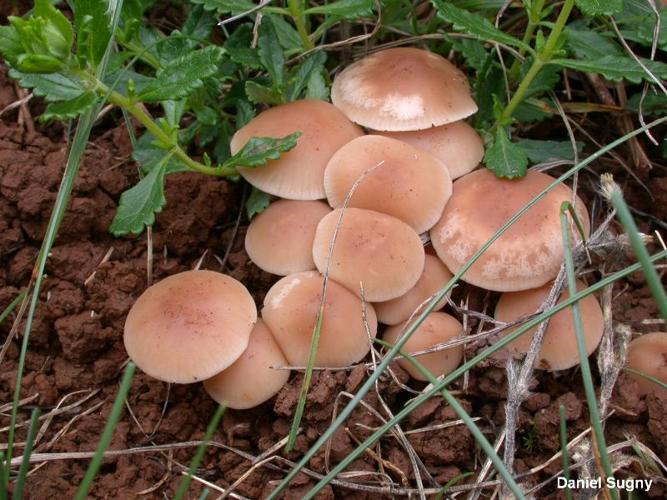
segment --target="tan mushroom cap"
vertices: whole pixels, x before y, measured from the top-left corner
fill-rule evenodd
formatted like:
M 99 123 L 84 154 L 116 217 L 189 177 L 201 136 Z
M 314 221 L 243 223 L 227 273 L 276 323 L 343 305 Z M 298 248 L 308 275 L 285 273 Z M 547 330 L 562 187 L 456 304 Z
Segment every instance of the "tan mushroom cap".
M 369 210 L 353 208 L 346 208 L 336 238 L 331 263 L 329 267 L 329 276 L 355 293 L 360 295 L 360 283 L 363 283 L 365 301 L 373 302 L 389 300 L 403 295 L 416 284 L 424 267 L 424 250 L 419 235 L 409 226 L 395 217 Z M 322 273 L 326 272 L 331 243 L 340 217 L 341 209 L 336 209 L 321 220 L 317 228 L 313 246 L 313 257 L 318 270 Z
M 250 340 L 247 348 L 243 353 L 232 365 L 213 377 L 204 381 L 204 387 L 208 394 L 217 402 L 233 409 L 245 409 L 254 407 L 266 401 L 278 393 L 289 378 L 290 370 L 274 368 L 284 366 L 288 364 L 286 359 L 265 323 L 259 318 L 250 335 Z
M 374 53 L 352 64 L 336 76 L 331 91 L 332 102 L 353 121 L 365 127 L 377 130 L 400 131 L 426 129 L 460 120 L 476 112 L 478 108 L 471 96 L 466 76 L 446 59 L 429 51 L 416 48 L 393 48 Z
M 310 271 L 290 275 L 279 280 L 267 293 L 262 311 L 262 317 L 272 332 L 290 364 L 294 366 L 306 366 L 309 356 L 312 336 L 319 312 L 322 290 L 323 278 L 319 273 Z M 333 367 L 340 367 L 352 364 L 363 358 L 370 349 L 370 341 L 364 325 L 362 302 L 358 297 L 341 285 L 330 279 L 327 284 L 325 303 L 316 361 L 316 366 Z M 377 334 L 377 319 L 372 305 L 365 304 L 365 316 L 371 338 Z
M 335 208 L 341 208 L 356 181 L 361 178 L 347 206 L 378 211 L 399 218 L 414 228 L 417 233 L 421 233 L 429 229 L 438 221 L 452 190 L 452 183 L 446 167 L 429 154 L 399 140 L 376 135 L 368 135 L 354 139 L 337 151 L 327 165 L 324 178 L 325 191 L 330 205 Z
M 428 315 L 408 340 L 402 350 L 410 354 L 428 349 L 442 343 L 447 342 L 463 334 L 463 327 L 457 319 L 445 313 L 436 312 Z M 459 345 L 415 357 L 418 361 L 431 371 L 435 377 L 450 373 L 459 365 L 463 357 L 463 345 Z M 407 328 L 407 322 L 387 328 L 383 335 L 383 339 L 391 344 L 395 344 Z M 415 379 L 425 381 L 427 380 L 408 359 L 400 359 L 397 363 Z
M 332 210 L 326 203 L 319 201 L 307 201 L 279 200 L 274 202 L 265 210 L 254 218 L 249 225 L 245 239 L 245 248 L 250 258 L 259 268 L 270 273 L 283 276 L 297 272 L 315 269 L 312 253 L 312 247 L 317 225 L 322 218 Z
M 124 327 L 124 343 L 129 357 L 148 375 L 163 381 L 177 383 L 191 383 L 209 378 L 231 365 L 246 349 L 251 331 L 257 319 L 257 310 L 252 298 L 244 285 L 227 275 L 210 271 L 186 271 L 166 278 L 148 288 L 137 300 L 129 311 Z
M 453 276 L 440 260 L 436 257 L 432 255 L 426 254 L 424 269 L 417 283 L 405 294 L 398 298 L 383 302 L 373 303 L 376 311 L 379 322 L 389 325 L 396 325 L 409 319 L 415 310 L 423 303 L 446 285 L 446 284 Z M 434 310 L 438 310 L 444 306 L 446 302 L 446 296 L 436 306 Z
M 536 368 L 551 371 L 565 370 L 580 363 L 573 314 L 571 308 L 567 308 L 551 317 L 544 335 L 542 348 L 536 360 Z M 517 292 L 505 293 L 501 296 L 495 310 L 495 319 L 508 323 L 536 312 L 542 305 L 547 298 L 553 283 L 549 283 L 539 288 Z M 579 302 L 584 329 L 586 350 L 589 356 L 597 347 L 603 334 L 604 324 L 602 310 L 595 296 L 589 295 Z M 509 344 L 506 348 L 515 356 L 521 356 L 528 351 L 532 338 L 538 327 L 534 327 Z M 569 293 L 566 289 L 559 298 L 559 303 L 569 298 Z M 577 281 L 577 290 L 585 289 L 587 285 L 581 281 Z M 516 329 L 512 328 L 503 333 L 507 335 Z
M 521 179 L 498 179 L 489 169 L 481 169 L 454 181 L 453 191 L 440 220 L 430 231 L 431 242 L 439 257 L 452 272 L 458 272 L 469 259 L 520 209 L 555 180 L 547 174 L 531 171 Z M 538 287 L 556 277 L 564 256 L 560 218 L 560 209 L 562 202 L 572 200 L 572 189 L 560 183 L 533 206 L 498 239 L 484 253 L 463 276 L 464 281 L 489 290 L 500 291 L 515 291 Z M 577 199 L 577 212 L 587 235 L 589 231 L 589 217 L 582 201 Z M 574 233 L 573 238 L 578 238 L 578 233 Z
M 236 153 L 253 137 L 282 137 L 298 131 L 302 132 L 295 147 L 290 151 L 282 154 L 279 159 L 268 161 L 266 165 L 255 168 L 239 168 L 239 172 L 250 184 L 267 193 L 284 198 L 299 200 L 312 200 L 325 198 L 323 182 L 324 170 L 328 161 L 335 151 L 354 138 L 363 135 L 363 131 L 347 119 L 339 110 L 329 103 L 318 100 L 302 100 L 274 107 L 262 112 L 234 134 L 230 144 L 232 154 Z
M 628 349 L 626 365 L 630 368 L 655 378 L 667 384 L 667 332 L 654 332 L 652 333 L 644 334 L 630 342 Z M 637 381 L 641 395 L 651 393 L 656 394 L 667 395 L 667 390 L 654 382 L 632 373 L 628 373 L 629 376 Z
M 474 170 L 482 160 L 485 152 L 483 141 L 477 132 L 463 120 L 449 124 L 422 130 L 398 132 L 371 132 L 403 141 L 417 148 L 427 152 L 446 166 L 453 180 Z

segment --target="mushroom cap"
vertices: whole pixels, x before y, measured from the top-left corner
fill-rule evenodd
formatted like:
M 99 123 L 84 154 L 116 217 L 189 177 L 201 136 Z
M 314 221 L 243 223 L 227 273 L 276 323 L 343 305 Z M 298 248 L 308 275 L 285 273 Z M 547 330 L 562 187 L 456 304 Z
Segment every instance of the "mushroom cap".
M 310 352 L 311 342 L 319 311 L 324 278 L 317 272 L 309 271 L 290 275 L 279 280 L 267 293 L 262 311 L 262 317 L 270 329 L 290 364 L 294 366 L 303 366 L 307 364 Z M 363 358 L 370 349 L 370 341 L 364 325 L 362 314 L 362 302 L 358 297 L 341 285 L 329 278 L 327 285 L 324 310 L 315 365 L 327 367 L 340 367 L 352 364 Z M 377 331 L 377 319 L 372 305 L 365 303 L 366 319 L 371 338 L 375 338 Z
M 403 295 L 416 284 L 424 267 L 424 249 L 418 234 L 407 224 L 392 216 L 369 210 L 354 208 L 346 208 L 336 236 L 333 254 L 329 268 L 329 276 L 357 294 L 360 294 L 360 283 L 363 284 L 365 300 L 372 302 L 389 300 Z M 332 240 L 339 220 L 342 209 L 336 209 L 323 218 L 318 225 L 313 245 L 313 255 L 316 266 L 320 273 L 325 274 Z
M 370 132 L 403 141 L 417 148 L 427 152 L 446 166 L 452 179 L 460 177 L 474 170 L 482 160 L 485 152 L 483 141 L 474 128 L 464 121 L 458 121 L 453 123 L 436 127 L 432 127 L 424 130 L 397 132 Z
M 403 350 L 410 354 L 428 349 L 438 344 L 449 341 L 463 334 L 463 327 L 457 319 L 445 313 L 436 312 L 429 314 L 404 345 Z M 417 360 L 432 372 L 435 377 L 450 373 L 459 365 L 463 357 L 463 345 L 457 345 L 435 352 L 418 356 Z M 388 327 L 383 334 L 383 339 L 391 344 L 395 344 L 407 328 L 408 321 L 395 326 Z M 397 363 L 415 379 L 425 381 L 427 380 L 408 359 L 400 359 Z
M 654 332 L 652 333 L 644 334 L 630 342 L 628 349 L 626 363 L 628 367 L 653 377 L 667 384 L 667 332 Z M 653 382 L 633 373 L 628 373 L 629 376 L 637 381 L 641 395 L 650 393 L 666 395 L 667 389 L 664 388 Z
M 146 289 L 129 311 L 124 328 L 124 344 L 130 358 L 147 374 L 160 380 L 175 383 L 191 383 L 209 378 L 231 365 L 246 349 L 251 331 L 257 319 L 257 309 L 251 296 L 243 284 L 231 277 L 217 272 L 200 270 L 184 272 L 170 276 Z
M 465 75 L 445 58 L 426 50 L 415 48 L 393 48 L 374 53 L 357 61 L 338 74 L 334 80 L 331 92 L 332 102 L 354 122 L 371 129 L 397 131 L 426 129 L 460 120 L 476 112 L 478 108 L 471 96 L 470 89 Z
M 430 231 L 431 242 L 439 257 L 452 272 L 458 272 L 469 259 L 521 208 L 530 201 L 555 179 L 546 174 L 530 170 L 522 179 L 498 179 L 489 169 L 480 169 L 454 181 L 453 191 L 440 220 Z M 562 202 L 572 200 L 572 189 L 560 183 L 536 203 L 497 240 L 483 254 L 463 275 L 464 280 L 476 286 L 495 291 L 516 291 L 538 287 L 555 278 L 563 261 L 564 253 L 560 223 L 560 209 Z M 590 227 L 588 214 L 582 202 L 579 198 L 576 205 L 578 214 L 587 235 Z M 578 239 L 578 232 L 573 231 L 573 238 Z
M 274 202 L 265 210 L 252 219 L 247 231 L 245 239 L 245 248 L 250 258 L 259 268 L 270 273 L 283 276 L 297 272 L 315 269 L 312 254 L 312 247 L 317 225 L 322 218 L 332 210 L 326 203 L 319 201 L 307 201 L 279 200 Z
M 259 318 L 250 335 L 250 340 L 247 348 L 243 353 L 232 365 L 213 377 L 204 381 L 203 385 L 208 394 L 217 402 L 233 409 L 245 409 L 257 406 L 277 394 L 289 378 L 290 370 L 273 368 L 287 365 L 286 359 L 265 323 Z
M 326 195 L 330 205 L 335 208 L 341 208 L 356 181 L 362 177 L 347 206 L 378 211 L 398 218 L 412 226 L 418 234 L 430 229 L 438 220 L 452 191 L 452 183 L 446 167 L 429 154 L 399 140 L 376 135 L 366 135 L 353 140 L 339 149 L 331 158 L 325 171 L 324 182 Z
M 551 371 L 565 370 L 580 363 L 573 315 L 571 307 L 552 315 L 544 335 L 542 348 L 536 360 L 536 368 Z M 552 286 L 552 282 L 539 288 L 502 294 L 495 308 L 495 319 L 508 323 L 535 312 L 539 309 L 547 298 Z M 603 313 L 595 296 L 589 295 L 579 301 L 585 338 L 586 350 L 589 356 L 597 347 L 602 337 L 604 326 Z M 509 344 L 506 348 L 515 356 L 521 356 L 528 351 L 532 338 L 538 327 L 534 327 Z M 566 289 L 559 298 L 559 303 L 569 298 L 569 293 Z M 577 289 L 587 288 L 585 283 L 577 280 Z M 502 334 L 507 336 L 517 328 L 510 328 Z
M 405 294 L 397 298 L 388 301 L 373 303 L 379 322 L 389 325 L 396 325 L 409 319 L 415 310 L 428 299 L 445 286 L 445 285 L 453 276 L 450 272 L 438 258 L 432 255 L 426 254 L 425 259 L 424 269 L 416 284 Z M 442 308 L 446 302 L 446 296 L 436 305 L 435 310 Z
M 302 132 L 294 149 L 281 154 L 280 158 L 268 161 L 266 165 L 253 168 L 238 168 L 239 172 L 250 184 L 267 193 L 284 198 L 299 200 L 312 200 L 325 198 L 323 182 L 324 170 L 328 161 L 335 151 L 354 138 L 363 135 L 363 131 L 351 122 L 335 106 L 320 100 L 300 100 L 265 110 L 236 132 L 231 140 L 230 148 L 233 155 L 237 152 L 253 137 L 282 137 L 298 131 Z

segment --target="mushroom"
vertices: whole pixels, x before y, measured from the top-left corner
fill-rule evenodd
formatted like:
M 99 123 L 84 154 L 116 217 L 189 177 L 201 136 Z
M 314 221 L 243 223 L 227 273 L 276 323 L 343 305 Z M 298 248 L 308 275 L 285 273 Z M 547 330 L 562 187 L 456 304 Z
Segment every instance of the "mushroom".
M 297 131 L 302 132 L 295 147 L 290 151 L 282 154 L 279 159 L 269 160 L 265 166 L 254 168 L 239 168 L 239 172 L 250 184 L 267 193 L 284 198 L 299 200 L 312 200 L 325 198 L 323 180 L 324 170 L 328 161 L 335 151 L 354 138 L 363 135 L 363 131 L 347 119 L 339 110 L 329 103 L 318 100 L 301 100 L 278 106 L 265 110 L 236 132 L 232 138 L 230 145 L 231 153 L 235 154 L 253 137 L 282 137 Z
M 287 369 L 281 369 L 273 368 L 287 365 L 286 359 L 265 323 L 259 318 L 250 335 L 250 340 L 247 348 L 243 353 L 232 365 L 213 377 L 204 381 L 204 387 L 208 394 L 217 402 L 233 409 L 245 409 L 254 407 L 266 401 L 275 395 L 287 381 L 291 372 Z
M 332 242 L 342 209 L 337 209 L 325 216 L 318 225 L 313 245 L 313 257 L 317 268 L 323 275 L 328 267 L 330 277 L 355 293 L 360 294 L 360 284 L 363 284 L 365 299 L 371 302 L 384 301 L 399 297 L 404 294 L 416 284 L 424 267 L 424 250 L 419 235 L 408 225 L 394 217 L 374 211 L 348 207 L 343 213 L 341 223 L 336 235 L 331 264 L 327 266 Z
M 447 168 L 429 154 L 399 140 L 376 135 L 367 135 L 352 140 L 337 151 L 329 161 L 325 171 L 324 180 L 325 190 L 330 206 L 341 209 L 348 194 L 357 180 L 361 179 L 350 199 L 348 206 L 378 211 L 398 218 L 410 225 L 419 234 L 431 228 L 439 219 L 447 200 L 451 194 L 452 184 Z
M 420 277 L 416 284 L 405 294 L 397 298 L 383 302 L 377 302 L 373 304 L 379 321 L 388 325 L 396 325 L 409 319 L 411 315 L 420 305 L 426 301 L 442 288 L 453 276 L 438 258 L 432 255 L 426 254 L 424 268 Z M 436 306 L 433 310 L 438 310 L 444 306 L 446 302 L 446 296 Z
M 445 313 L 436 312 L 429 314 L 404 345 L 403 350 L 409 354 L 429 349 L 439 344 L 447 342 L 463 334 L 463 327 L 457 319 Z M 450 373 L 459 365 L 463 357 L 463 345 L 457 345 L 419 356 L 416 359 L 430 371 L 436 377 Z M 388 343 L 395 344 L 402 336 L 408 326 L 408 321 L 396 326 L 392 326 L 386 329 L 382 338 Z M 423 381 L 427 380 L 408 359 L 400 359 L 397 363 L 415 379 Z
M 279 200 L 274 202 L 265 210 L 254 218 L 249 225 L 245 239 L 245 248 L 250 258 L 259 268 L 270 273 L 283 276 L 297 272 L 315 269 L 312 254 L 312 247 L 317 225 L 322 218 L 331 211 L 330 207 L 320 201 L 305 201 Z
M 576 333 L 572 311 L 568 308 L 553 315 L 550 319 L 543 338 L 543 344 L 536 360 L 536 368 L 552 371 L 565 370 L 580 363 L 576 337 Z M 495 320 L 509 323 L 537 311 L 547 298 L 552 287 L 552 282 L 539 288 L 502 294 L 495 308 Z M 581 313 L 586 351 L 589 356 L 597 347 L 603 334 L 604 324 L 602 310 L 595 296 L 589 295 L 579 301 Z M 508 345 L 507 348 L 514 357 L 520 357 L 528 351 L 532 338 L 538 327 L 536 326 L 526 332 Z M 569 291 L 564 291 L 559 298 L 559 303 L 569 298 Z M 586 287 L 585 283 L 577 280 L 577 288 L 582 289 Z M 502 333 L 505 337 L 517 328 L 511 328 Z
M 319 313 L 324 278 L 317 272 L 310 271 L 290 275 L 279 280 L 267 293 L 262 311 L 262 317 L 291 365 L 302 366 L 307 364 L 310 352 L 312 337 Z M 327 287 L 317 354 L 315 365 L 327 367 L 342 367 L 357 362 L 367 354 L 370 348 L 370 340 L 364 324 L 362 302 L 358 297 L 341 285 L 329 278 Z M 374 338 L 377 331 L 377 320 L 373 307 L 369 304 L 365 304 L 365 315 L 370 337 Z
M 489 169 L 480 169 L 454 181 L 453 191 L 440 220 L 430 231 L 431 242 L 438 256 L 453 273 L 458 272 L 475 253 L 520 209 L 555 180 L 550 175 L 534 171 L 519 179 L 499 179 Z M 560 217 L 561 202 L 573 200 L 573 193 L 569 187 L 560 184 L 545 195 L 493 243 L 465 273 L 462 278 L 471 284 L 493 291 L 516 291 L 538 287 L 555 278 L 563 260 L 564 255 Z M 587 236 L 589 232 L 589 217 L 583 202 L 577 198 L 576 210 Z
M 392 132 L 370 132 L 400 140 L 429 153 L 435 158 L 441 161 L 447 168 L 452 179 L 458 178 L 474 170 L 482 160 L 484 155 L 484 144 L 478 133 L 464 121 L 459 121 L 449 124 L 416 131 Z
M 374 53 L 352 64 L 337 75 L 333 83 L 331 93 L 332 103 L 344 112 L 351 120 L 367 128 L 383 131 L 400 131 L 424 129 L 461 120 L 477 111 L 477 106 L 471 96 L 466 76 L 446 59 L 428 51 L 416 48 L 391 48 Z
M 253 300 L 244 285 L 229 276 L 211 271 L 186 271 L 166 278 L 146 289 L 133 305 L 127 316 L 124 329 L 124 344 L 130 358 L 148 375 L 163 381 L 177 383 L 191 383 L 209 378 L 228 367 L 241 355 L 248 345 L 250 334 L 257 319 L 257 310 Z
M 626 363 L 627 367 L 655 378 L 666 384 L 667 384 L 667 333 L 663 332 L 654 332 L 652 333 L 644 334 L 630 342 L 628 349 Z M 636 380 L 642 395 L 653 393 L 667 396 L 667 389 L 639 375 L 632 373 L 628 373 L 630 377 Z

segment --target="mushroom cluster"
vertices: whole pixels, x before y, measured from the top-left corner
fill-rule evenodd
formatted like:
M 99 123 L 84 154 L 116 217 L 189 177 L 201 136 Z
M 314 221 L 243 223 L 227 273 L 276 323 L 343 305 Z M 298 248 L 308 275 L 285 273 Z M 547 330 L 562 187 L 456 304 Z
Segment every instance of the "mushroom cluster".
M 192 271 L 173 276 L 149 288 L 137 301 L 127 318 L 124 339 L 129 356 L 147 373 L 164 381 L 184 383 L 203 380 L 209 395 L 233 408 L 248 408 L 273 397 L 290 376 L 285 366 L 304 366 L 308 361 L 313 333 L 319 323 L 320 333 L 315 365 L 325 367 L 344 367 L 364 359 L 382 323 L 386 342 L 395 343 L 410 324 L 416 310 L 429 300 L 518 209 L 554 180 L 544 173 L 531 172 L 523 179 L 501 180 L 485 169 L 475 170 L 485 154 L 481 136 L 463 120 L 477 111 L 465 75 L 443 57 L 417 47 L 382 50 L 351 64 L 336 76 L 331 92 L 332 104 L 317 100 L 299 100 L 263 111 L 232 136 L 231 153 L 239 151 L 251 137 L 278 137 L 301 131 L 296 147 L 261 168 L 239 169 L 246 182 L 278 199 L 251 221 L 244 240 L 248 255 L 260 269 L 281 277 L 266 294 L 260 316 L 247 290 L 231 277 L 208 271 Z M 572 191 L 562 184 L 545 195 L 462 276 L 465 281 L 488 290 L 505 292 L 495 312 L 499 320 L 508 322 L 538 309 L 563 260 L 559 214 L 561 202 L 574 199 Z M 452 340 L 464 334 L 462 324 L 444 311 L 430 313 L 404 346 L 407 352 L 427 351 L 419 359 L 437 376 L 452 372 L 464 357 L 461 343 Z M 551 319 L 539 367 L 559 370 L 573 365 L 568 353 L 559 351 L 561 337 L 571 335 L 571 312 L 565 311 Z M 595 297 L 582 302 L 590 352 L 595 349 L 602 333 L 601 311 Z M 574 204 L 585 230 L 589 230 L 588 214 L 580 199 Z M 416 379 L 422 376 L 405 359 L 400 363 Z M 511 344 L 511 352 L 519 354 L 526 339 Z M 430 235 L 434 255 L 424 251 Z

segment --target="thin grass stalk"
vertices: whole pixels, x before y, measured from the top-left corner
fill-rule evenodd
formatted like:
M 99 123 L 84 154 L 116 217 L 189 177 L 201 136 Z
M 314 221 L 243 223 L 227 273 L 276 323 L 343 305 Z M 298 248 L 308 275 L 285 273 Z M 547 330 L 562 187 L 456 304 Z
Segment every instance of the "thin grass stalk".
M 439 392 L 466 425 L 475 439 L 484 451 L 487 456 L 492 462 L 500 475 L 505 481 L 510 490 L 514 493 L 515 497 L 519 499 L 525 499 L 523 492 L 512 476 L 511 473 L 495 450 L 493 445 L 489 442 L 471 417 L 465 410 L 454 396 L 443 386 Z M 398 352 L 409 362 L 433 385 L 437 384 L 438 380 L 417 358 L 402 350 Z M 375 341 L 387 347 L 392 345 L 377 338 Z
M 15 298 L 3 311 L 0 315 L 0 324 L 2 324 L 6 318 L 10 315 L 19 303 L 24 299 L 26 295 L 26 291 L 25 290 L 20 293 Z
M 30 465 L 30 458 L 33 448 L 35 439 L 39 426 L 39 420 L 40 412 L 39 408 L 35 408 L 31 415 L 30 424 L 26 440 L 26 444 L 24 450 L 23 458 L 16 481 L 16 486 L 14 492 L 14 498 L 18 500 L 23 498 L 23 494 L 25 483 Z
M 602 467 L 607 478 L 613 477 L 612 470 L 603 430 L 593 381 L 588 358 L 588 354 L 585 342 L 585 333 L 581 313 L 580 304 L 576 301 L 572 306 L 577 345 L 579 353 L 580 366 L 589 412 L 591 424 Z M 572 253 L 571 228 L 567 214 L 569 201 L 562 204 L 560 217 L 564 248 L 565 268 L 569 293 L 571 297 L 577 293 L 577 287 L 574 261 Z M 617 490 L 613 488 L 609 490 L 611 497 L 616 500 L 620 498 Z M 606 486 L 605 481 L 601 483 Z
M 203 460 L 208 444 L 212 439 L 213 435 L 217 429 L 224 414 L 226 408 L 225 405 L 220 405 L 209 422 L 205 435 L 202 441 L 198 446 L 187 473 L 184 477 L 174 497 L 174 500 L 182 500 L 187 492 L 191 483 L 193 476 Z
M 629 275 L 641 269 L 641 264 L 636 263 L 601 280 L 582 291 L 575 294 L 557 304 L 551 309 L 540 314 L 484 350 L 446 376 L 430 389 L 414 399 L 392 418 L 379 428 L 360 445 L 351 452 L 324 477 L 313 488 L 304 498 L 312 498 L 351 463 L 361 455 L 367 447 L 371 446 L 395 425 L 430 398 L 439 393 L 441 389 L 455 380 L 468 370 L 507 345 L 529 330 L 561 311 L 587 296 L 600 290 L 612 283 Z M 656 253 L 651 258 L 652 262 L 667 258 L 667 250 Z
M 103 461 L 105 452 L 111 442 L 115 428 L 120 418 L 126 396 L 129 391 L 136 366 L 131 360 L 125 368 L 123 377 L 120 386 L 110 413 L 97 446 L 96 451 L 76 494 L 75 500 L 85 500 L 96 475 Z
M 629 237 L 631 245 L 638 260 L 642 265 L 646 281 L 655 299 L 661 314 L 663 318 L 667 320 L 667 293 L 656 270 L 648 260 L 649 256 L 633 217 L 623 197 L 621 190 L 610 175 L 602 175 L 603 190 L 608 196 L 616 212 L 617 216 Z
M 386 356 L 358 391 L 356 395 L 341 412 L 336 419 L 304 455 L 296 465 L 270 495 L 268 500 L 275 500 L 291 481 L 343 423 L 347 419 L 359 402 L 371 388 L 398 352 L 435 307 L 447 294 L 465 273 L 494 242 L 515 222 L 547 193 L 575 173 L 616 147 L 649 129 L 667 121 L 667 117 L 662 117 L 619 138 L 600 149 L 579 163 L 572 167 L 548 186 L 531 201 L 514 214 L 473 256 L 432 299 L 405 334 L 388 352 Z M 468 369 L 484 359 L 496 350 L 490 351 L 491 346 L 483 357 L 477 356 L 464 365 Z M 526 330 L 520 329 L 505 339 L 514 339 Z M 340 464 L 352 462 L 346 459 L 333 469 L 338 473 Z M 533 323 L 534 320 L 528 323 L 532 327 L 540 322 Z M 433 387 L 427 394 L 435 393 Z M 326 478 L 329 482 L 331 474 L 327 474 Z M 542 315 L 542 320 L 551 315 Z M 420 401 L 426 400 L 420 397 L 415 400 Z M 397 421 L 398 414 L 391 421 Z M 510 342 L 507 340 L 502 346 Z
M 568 486 L 570 479 L 570 462 L 567 444 L 567 425 L 564 405 L 560 404 L 559 407 L 559 414 L 560 422 L 559 431 L 561 450 L 561 458 L 563 470 L 563 475 L 566 480 L 566 484 L 564 493 L 567 500 L 573 500 L 571 488 Z
M 448 491 L 457 483 L 463 479 L 473 475 L 473 472 L 466 472 L 458 475 L 448 481 L 437 494 L 434 500 L 443 500 Z

